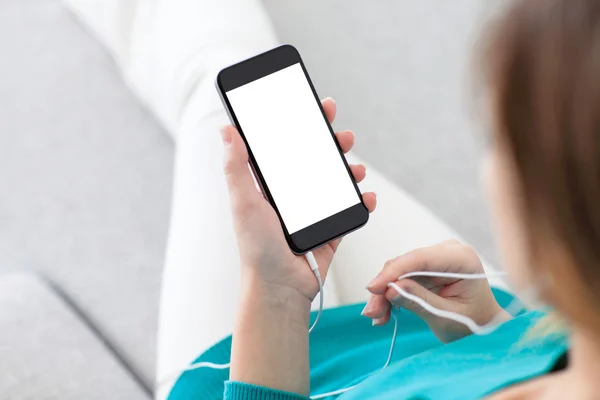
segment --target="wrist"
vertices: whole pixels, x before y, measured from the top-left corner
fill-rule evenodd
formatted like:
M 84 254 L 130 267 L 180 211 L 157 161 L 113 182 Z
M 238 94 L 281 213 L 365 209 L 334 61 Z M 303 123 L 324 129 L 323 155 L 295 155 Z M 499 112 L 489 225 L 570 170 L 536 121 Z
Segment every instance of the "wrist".
M 500 324 L 514 318 L 496 302 L 486 314 L 481 316 L 480 320 L 476 320 L 477 324 L 483 325 L 492 323 L 496 324 Z
M 295 288 L 279 283 L 269 282 L 259 277 L 253 276 L 245 276 L 242 280 L 241 297 L 242 307 L 248 304 L 252 304 L 268 311 L 272 313 L 284 313 L 292 317 L 296 316 L 308 320 L 312 301 L 305 295 Z
M 309 390 L 308 335 L 308 328 L 310 316 L 310 300 L 295 289 L 283 285 L 271 284 L 258 277 L 252 277 L 245 273 L 240 294 L 240 305 L 237 310 L 236 321 L 233 332 L 230 374 L 230 379 L 251 384 L 307 395 Z

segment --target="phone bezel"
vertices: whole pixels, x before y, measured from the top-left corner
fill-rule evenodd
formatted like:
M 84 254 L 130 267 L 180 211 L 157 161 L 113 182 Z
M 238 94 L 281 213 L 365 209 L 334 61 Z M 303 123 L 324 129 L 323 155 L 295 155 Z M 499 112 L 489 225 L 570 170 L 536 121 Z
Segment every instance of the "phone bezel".
M 286 240 L 294 253 L 300 255 L 317 248 L 362 227 L 368 222 L 369 212 L 363 201 L 360 191 L 329 121 L 299 53 L 293 46 L 286 44 L 273 49 L 228 67 L 219 72 L 216 79 L 216 87 L 232 122 L 238 129 L 248 149 L 251 168 L 265 197 L 273 207 L 281 223 Z M 356 205 L 342 211 L 292 234 L 289 233 L 260 169 L 259 164 L 255 158 L 228 98 L 226 92 L 298 63 L 300 64 L 337 149 L 357 193 L 359 201 Z

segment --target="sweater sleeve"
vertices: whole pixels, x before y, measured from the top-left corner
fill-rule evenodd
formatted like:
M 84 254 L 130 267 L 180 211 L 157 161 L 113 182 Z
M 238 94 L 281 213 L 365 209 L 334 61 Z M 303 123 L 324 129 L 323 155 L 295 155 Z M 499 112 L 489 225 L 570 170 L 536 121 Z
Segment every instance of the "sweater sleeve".
M 225 381 L 224 400 L 310 400 L 310 398 L 296 394 L 250 384 L 233 381 Z

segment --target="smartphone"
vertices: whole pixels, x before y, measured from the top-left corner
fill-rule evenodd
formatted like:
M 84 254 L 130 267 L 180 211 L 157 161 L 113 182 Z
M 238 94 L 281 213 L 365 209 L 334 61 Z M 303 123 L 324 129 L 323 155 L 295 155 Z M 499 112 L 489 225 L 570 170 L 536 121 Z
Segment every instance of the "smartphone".
M 233 124 L 237 127 L 249 151 L 249 163 L 256 179 L 265 197 L 274 208 L 281 222 L 286 239 L 294 254 L 303 254 L 361 227 L 367 223 L 369 214 L 361 195 L 298 51 L 292 45 L 283 45 L 219 71 L 216 81 L 217 89 Z

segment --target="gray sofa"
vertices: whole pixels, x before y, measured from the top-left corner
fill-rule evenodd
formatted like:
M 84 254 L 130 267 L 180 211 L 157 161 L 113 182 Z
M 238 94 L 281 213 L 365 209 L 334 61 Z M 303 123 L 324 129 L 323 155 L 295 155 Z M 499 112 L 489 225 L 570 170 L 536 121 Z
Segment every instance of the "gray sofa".
M 2 0 L 0 8 L 0 266 L 0 399 L 147 399 L 152 397 L 160 281 L 169 216 L 174 145 L 153 117 L 125 87 L 109 56 L 57 0 Z M 457 2 L 393 0 L 370 3 L 354 0 L 284 2 L 269 0 L 264 1 L 282 40 L 296 45 L 303 54 L 320 94 L 334 96 L 340 109 L 338 126 L 350 127 L 359 133 L 356 152 L 424 203 L 480 249 L 489 260 L 496 261 L 478 184 L 477 167 L 479 152 L 472 123 L 467 113 L 464 74 L 481 16 L 482 0 L 461 0 Z

